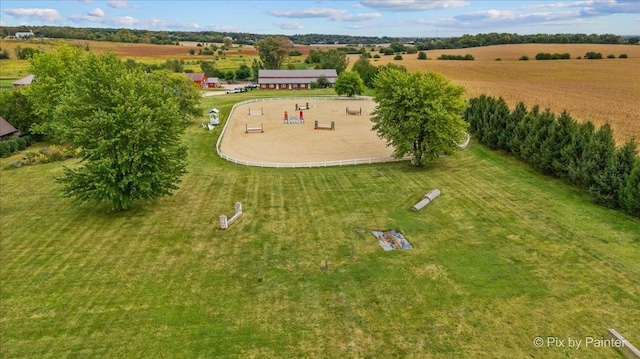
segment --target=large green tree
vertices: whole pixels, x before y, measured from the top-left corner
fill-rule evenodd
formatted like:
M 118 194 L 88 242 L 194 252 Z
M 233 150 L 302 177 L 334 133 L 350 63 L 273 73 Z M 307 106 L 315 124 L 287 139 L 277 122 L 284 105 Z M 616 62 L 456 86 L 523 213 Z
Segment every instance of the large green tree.
M 358 73 L 362 79 L 364 83 L 364 85 L 372 89 L 374 85 L 374 81 L 378 71 L 377 67 L 373 66 L 369 60 L 369 53 L 365 54 L 362 54 L 359 58 L 354 64 L 352 70 Z
M 262 65 L 266 69 L 281 69 L 290 51 L 293 47 L 292 43 L 288 38 L 280 36 L 267 36 L 263 40 L 256 43 L 255 46 L 259 53 L 259 55 Z
M 459 149 L 458 145 L 466 138 L 466 130 L 468 125 L 462 118 L 466 105 L 463 95 L 464 91 L 463 87 L 452 84 L 450 80 L 439 74 L 432 72 L 418 72 L 408 73 L 392 68 L 381 68 L 375 82 L 376 94 L 374 98 L 377 104 L 372 120 L 374 124 L 373 129 L 394 148 L 394 156 L 398 158 L 411 155 L 413 165 L 423 165 L 434 161 L 441 155 L 450 155 Z
M 186 149 L 181 143 L 181 136 L 184 131 L 184 119 L 197 114 L 197 109 L 190 101 L 198 91 L 179 75 L 162 72 L 150 76 L 137 69 L 128 67 L 112 54 L 98 56 L 92 53 L 78 54 L 74 61 L 74 71 L 57 80 L 58 87 L 48 94 L 56 106 L 50 108 L 49 116 L 59 132 L 60 140 L 80 149 L 81 160 L 78 166 L 65 167 L 63 176 L 57 180 L 62 184 L 65 196 L 74 198 L 77 202 L 94 201 L 110 203 L 114 210 L 128 209 L 138 200 L 152 200 L 168 195 L 177 188 L 186 166 Z M 52 90 L 51 86 L 42 88 L 35 86 L 31 95 L 36 96 L 42 91 Z M 68 55 L 67 49 L 46 56 L 54 61 L 57 55 Z M 43 76 L 42 81 L 47 84 L 50 80 Z
M 335 90 L 338 95 L 346 95 L 347 97 L 351 97 L 355 95 L 361 95 L 364 91 L 364 85 L 363 81 L 360 76 L 357 72 L 349 71 L 351 72 L 342 72 L 336 80 L 334 87 Z

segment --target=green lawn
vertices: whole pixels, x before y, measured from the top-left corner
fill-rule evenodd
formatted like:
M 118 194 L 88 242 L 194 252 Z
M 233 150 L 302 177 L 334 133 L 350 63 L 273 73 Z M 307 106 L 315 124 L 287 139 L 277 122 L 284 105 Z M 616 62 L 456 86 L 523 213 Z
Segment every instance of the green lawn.
M 614 328 L 638 347 L 640 343 L 640 220 L 592 204 L 586 195 L 558 181 L 539 175 L 517 161 L 473 143 L 456 157 L 443 158 L 430 168 L 416 169 L 405 163 L 313 169 L 266 169 L 238 166 L 217 158 L 214 145 L 220 129 L 208 133 L 195 122 L 184 137 L 189 147 L 189 171 L 174 196 L 121 213 L 109 213 L 106 205 L 74 205 L 62 196 L 53 179 L 62 174 L 62 164 L 58 163 L 0 171 L 0 228 L 1 332 L 0 353 L 2 357 L 143 357 L 154 358 L 285 357 L 334 358 L 357 357 L 474 358 L 563 357 L 594 358 L 619 357 L 613 348 L 534 347 L 535 336 L 581 339 L 604 336 L 607 328 Z M 383 252 L 369 230 L 383 228 L 400 229 L 414 246 L 412 250 Z M 204 99 L 206 108 L 217 106 L 226 118 L 232 103 L 256 96 L 308 95 L 304 92 L 257 91 Z M 227 231 L 219 230 L 219 215 L 231 215 L 235 201 L 242 201 L 245 215 Z M 417 214 L 409 208 L 432 188 L 439 188 L 443 195 Z M 2 169 L 16 157 L 0 160 Z

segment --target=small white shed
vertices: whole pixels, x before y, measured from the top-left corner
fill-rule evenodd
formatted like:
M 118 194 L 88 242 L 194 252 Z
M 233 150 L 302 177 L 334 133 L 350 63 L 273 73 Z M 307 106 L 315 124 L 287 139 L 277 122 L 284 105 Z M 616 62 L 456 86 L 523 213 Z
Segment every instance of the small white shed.
M 215 108 L 214 108 L 210 110 L 209 111 L 209 124 L 213 125 L 217 125 L 220 123 L 219 116 L 219 110 Z

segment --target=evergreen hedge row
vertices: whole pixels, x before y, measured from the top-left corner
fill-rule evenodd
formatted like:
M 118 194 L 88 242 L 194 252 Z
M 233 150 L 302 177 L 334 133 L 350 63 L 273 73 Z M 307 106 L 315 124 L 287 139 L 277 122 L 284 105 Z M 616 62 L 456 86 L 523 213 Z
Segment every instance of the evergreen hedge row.
M 541 111 L 538 105 L 528 110 L 522 102 L 511 111 L 503 99 L 483 95 L 470 100 L 470 105 L 466 111 L 465 118 L 470 125 L 471 134 L 490 149 L 503 150 L 530 164 L 542 173 L 563 179 L 568 183 L 584 188 L 588 191 L 596 203 L 612 208 L 622 209 L 635 216 L 640 217 L 640 160 L 637 156 L 637 149 L 634 139 L 630 139 L 624 145 L 616 147 L 611 128 L 607 123 L 598 129 L 590 122 L 578 123 L 565 111 L 559 117 L 547 110 Z

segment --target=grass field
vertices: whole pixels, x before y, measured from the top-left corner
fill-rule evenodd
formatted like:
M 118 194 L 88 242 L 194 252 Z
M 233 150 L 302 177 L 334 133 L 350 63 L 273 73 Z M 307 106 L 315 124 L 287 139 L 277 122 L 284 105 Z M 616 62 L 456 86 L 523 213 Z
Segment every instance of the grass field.
M 618 357 L 614 348 L 535 348 L 534 337 L 582 338 L 604 336 L 607 328 L 614 328 L 637 346 L 640 342 L 640 220 L 592 204 L 584 193 L 538 174 L 518 162 L 473 143 L 456 157 L 443 158 L 430 168 L 416 169 L 405 163 L 338 168 L 281 170 L 241 167 L 217 158 L 214 148 L 219 129 L 204 132 L 197 123 L 189 127 L 184 139 L 189 147 L 188 172 L 175 196 L 122 213 L 108 213 L 106 206 L 85 205 L 78 207 L 62 197 L 52 178 L 62 175 L 62 164 L 56 163 L 11 170 L 0 169 L 1 357 L 306 357 L 310 358 L 383 357 L 448 358 L 457 357 L 500 358 Z M 384 253 L 368 230 L 383 228 L 401 229 L 415 249 Z M 269 96 L 277 92 L 257 91 L 205 99 L 205 107 L 218 106 L 224 119 L 233 103 L 252 96 Z M 231 214 L 235 201 L 242 201 L 245 215 L 227 231 L 218 230 L 219 214 Z M 409 210 L 432 187 L 441 189 L 443 195 L 418 214 Z M 0 160 L 3 168 L 14 158 Z

